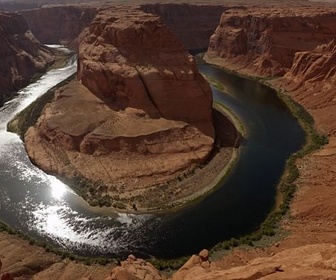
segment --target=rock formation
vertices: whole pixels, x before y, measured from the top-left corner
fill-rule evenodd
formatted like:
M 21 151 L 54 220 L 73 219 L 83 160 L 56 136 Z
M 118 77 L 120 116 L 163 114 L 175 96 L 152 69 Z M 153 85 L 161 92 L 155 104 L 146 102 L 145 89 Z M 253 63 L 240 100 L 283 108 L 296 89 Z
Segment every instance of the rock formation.
M 160 274 L 154 266 L 145 260 L 136 258 L 134 255 L 130 255 L 126 260 L 121 262 L 120 266 L 117 267 L 112 271 L 110 276 L 104 280 L 127 280 L 125 279 L 134 280 L 163 280 L 167 278 Z
M 214 129 L 212 123 L 212 97 L 210 87 L 200 74 L 192 57 L 187 53 L 174 35 L 165 27 L 157 16 L 146 14 L 140 11 L 120 8 L 100 12 L 92 23 L 89 30 L 79 48 L 78 71 L 78 78 L 83 85 L 73 82 L 66 88 L 59 91 L 53 103 L 47 108 L 35 127 L 28 130 L 25 140 L 30 158 L 46 171 L 71 177 L 80 176 L 106 187 L 109 195 L 116 195 L 121 188 L 125 192 L 142 187 L 165 183 L 185 170 L 190 170 L 207 159 L 212 148 L 214 136 Z
M 20 12 L 26 20 L 29 27 L 38 40 L 46 44 L 61 44 L 70 45 L 76 49 L 78 46 L 77 38 L 86 26 L 88 27 L 99 9 L 98 5 L 78 5 L 62 5 L 46 6 L 41 8 L 26 10 Z
M 192 5 L 188 4 L 159 3 L 155 4 L 149 4 L 141 5 L 140 9 L 146 12 L 159 15 L 162 19 L 165 25 L 169 27 L 177 36 L 188 50 L 207 49 L 209 44 L 209 39 L 218 25 L 221 14 L 229 7 L 216 5 Z
M 210 263 L 208 259 L 208 251 L 204 250 L 197 255 L 193 255 L 183 266 L 168 279 L 177 280 L 216 280 L 220 279 L 225 280 L 241 280 L 262 279 L 266 280 L 271 279 L 291 279 L 295 280 L 314 279 L 336 279 L 335 258 L 336 246 L 333 244 L 317 244 L 315 245 L 309 245 L 285 250 L 269 257 L 262 257 L 249 261 L 247 264 L 229 269 L 224 269 L 214 263 Z M 150 279 L 157 279 L 164 280 L 166 278 L 158 273 L 151 265 L 140 259 L 131 256 L 118 267 L 113 270 L 110 277 L 104 280 L 120 280 L 133 279 L 137 280 Z
M 0 13 L 0 54 L 1 58 L 0 75 L 0 82 L 1 94 L 12 91 L 14 91 L 24 86 L 38 73 L 44 72 L 49 65 L 53 63 L 54 60 L 52 51 L 47 48 L 37 41 L 34 36 L 28 28 L 27 24 L 22 16 L 14 13 Z
M 262 8 L 245 8 L 231 9 L 224 13 L 221 18 L 220 24 L 211 38 L 208 53 L 208 57 L 218 57 L 224 60 L 222 63 L 227 65 L 231 68 L 240 69 L 249 68 L 249 74 L 255 75 L 278 76 L 284 75 L 291 67 L 295 53 L 299 51 L 309 51 L 321 44 L 329 42 L 334 36 L 334 31 L 336 27 L 336 23 L 334 19 L 336 14 L 336 10 L 333 8 L 323 10 L 315 7 L 304 7 L 296 8 L 294 13 L 292 8 L 276 8 L 272 7 Z

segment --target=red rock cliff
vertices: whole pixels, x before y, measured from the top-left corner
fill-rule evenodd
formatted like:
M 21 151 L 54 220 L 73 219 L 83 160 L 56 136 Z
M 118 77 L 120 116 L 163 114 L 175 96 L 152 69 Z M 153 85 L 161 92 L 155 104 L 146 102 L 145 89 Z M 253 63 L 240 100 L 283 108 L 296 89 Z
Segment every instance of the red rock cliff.
M 69 44 L 78 37 L 85 27 L 89 26 L 96 14 L 98 9 L 96 6 L 82 5 L 57 5 L 53 6 L 48 6 L 36 9 L 26 10 L 20 12 L 26 20 L 30 28 L 36 37 L 42 42 L 46 44 Z
M 16 90 L 26 85 L 35 74 L 43 72 L 53 61 L 53 56 L 50 50 L 38 42 L 34 36 L 28 28 L 27 24 L 22 16 L 14 13 L 0 13 L 0 55 L 1 59 L 0 72 L 0 86 L 2 93 Z
M 295 53 L 299 51 L 306 51 L 314 49 L 318 45 L 329 42 L 334 36 L 334 31 L 336 28 L 336 23 L 335 19 L 336 13 L 333 7 L 329 10 L 312 7 L 306 7 L 296 8 L 294 13 L 292 9 L 268 7 L 256 9 L 250 8 L 232 9 L 222 14 L 220 24 L 211 38 L 208 53 L 209 57 L 219 57 L 224 59 L 228 64 L 235 65 L 237 69 L 249 67 L 257 76 L 258 74 L 275 76 L 284 75 L 291 67 Z
M 320 45 L 312 51 L 308 52 L 296 52 L 293 64 L 290 70 L 279 82 L 288 90 L 292 92 L 291 95 L 313 115 L 320 129 L 327 134 L 336 136 L 336 106 L 335 82 L 336 80 L 336 39 L 334 39 L 327 44 Z

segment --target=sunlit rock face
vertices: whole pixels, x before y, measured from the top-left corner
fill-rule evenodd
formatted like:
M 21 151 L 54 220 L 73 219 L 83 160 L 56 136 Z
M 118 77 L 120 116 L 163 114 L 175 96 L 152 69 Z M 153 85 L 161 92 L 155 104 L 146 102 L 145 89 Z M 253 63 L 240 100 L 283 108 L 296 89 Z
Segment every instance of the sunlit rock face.
M 291 8 L 285 8 L 270 7 L 266 8 L 248 8 L 232 9 L 224 13 L 221 18 L 220 23 L 215 32 L 211 37 L 208 52 L 208 56 L 222 58 L 232 65 L 237 65 L 236 69 L 246 68 L 250 68 L 252 73 L 257 75 L 278 76 L 284 75 L 291 67 L 296 52 L 312 50 L 320 44 L 327 43 L 334 37 L 336 26 L 335 16 L 336 12 L 336 8 L 324 9 L 320 9 L 317 7 L 299 7 L 295 9 L 295 13 Z
M 211 123 L 211 109 L 212 99 L 210 87 L 198 71 L 193 57 L 187 53 L 180 42 L 172 32 L 164 26 L 158 17 L 136 11 L 124 13 L 123 17 L 109 12 L 101 12 L 90 26 L 90 30 L 80 45 L 79 54 L 78 79 L 92 92 L 101 98 L 116 110 L 124 110 L 129 107 L 141 110 L 152 119 L 161 117 L 167 119 L 185 121 L 197 127 L 209 136 L 213 136 L 214 132 Z
M 26 85 L 35 74 L 44 72 L 48 66 L 54 61 L 53 55 L 51 51 L 40 43 L 36 39 L 28 27 L 23 17 L 15 13 L 6 13 L 2 12 L 0 15 L 0 55 L 1 59 L 0 72 L 0 86 L 2 93 L 16 90 Z
M 306 51 L 296 53 L 291 69 L 279 82 L 283 86 L 289 91 L 290 91 L 292 96 L 312 114 L 321 131 L 330 136 L 336 136 L 336 121 L 333 120 L 336 118 L 336 95 L 335 91 L 336 73 L 336 40 L 334 39 L 327 44 L 320 45 L 313 50 L 308 52 Z M 325 185 L 332 184 L 335 178 L 330 178 Z M 326 158 L 326 161 L 333 160 Z
M 46 108 L 37 125 L 29 130 L 26 135 L 26 145 L 30 158 L 46 171 L 70 177 L 80 175 L 90 180 L 106 186 L 111 190 L 118 186 L 125 190 L 165 183 L 208 159 L 214 140 L 214 130 L 212 122 L 212 97 L 210 87 L 198 71 L 193 57 L 188 54 L 174 34 L 164 26 L 159 17 L 126 7 L 102 11 L 95 18 L 79 47 L 78 70 L 78 82 L 74 81 L 57 92 L 54 102 Z

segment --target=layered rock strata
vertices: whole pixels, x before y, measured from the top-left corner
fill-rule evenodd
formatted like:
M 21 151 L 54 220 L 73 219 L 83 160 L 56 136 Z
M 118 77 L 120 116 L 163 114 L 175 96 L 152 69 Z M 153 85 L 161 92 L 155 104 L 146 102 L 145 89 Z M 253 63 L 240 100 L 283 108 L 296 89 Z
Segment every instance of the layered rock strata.
M 208 49 L 209 39 L 217 27 L 222 13 L 229 8 L 225 6 L 215 5 L 197 5 L 166 3 L 168 4 L 160 3 L 155 4 L 149 4 L 141 5 L 140 9 L 146 12 L 156 14 L 160 16 L 165 24 L 174 32 L 188 50 Z
M 76 5 L 51 5 L 40 8 L 28 10 L 20 11 L 27 22 L 29 27 L 32 31 L 38 40 L 46 44 L 63 44 L 72 46 L 77 49 L 79 42 L 76 40 L 84 29 L 89 26 L 99 9 L 99 5 L 82 5 L 78 4 Z
M 7 92 L 14 91 L 24 86 L 38 73 L 44 72 L 48 66 L 54 62 L 53 54 L 51 50 L 41 44 L 33 35 L 23 17 L 15 13 L 0 13 L 0 55 L 1 59 L 0 74 L 0 81 L 1 95 Z
M 264 8 L 245 8 L 231 9 L 224 13 L 221 18 L 220 23 L 215 32 L 211 37 L 208 52 L 208 58 L 214 57 L 223 59 L 222 63 L 238 70 L 249 68 L 248 73 L 254 75 L 281 76 L 285 74 L 291 67 L 295 53 L 299 51 L 309 51 L 321 44 L 329 42 L 334 36 L 334 31 L 336 27 L 335 17 L 336 13 L 335 8 L 323 9 L 316 7 L 302 7 L 293 9 L 281 7 L 281 8 L 270 7 Z
M 207 159 L 212 149 L 214 134 L 212 119 L 212 97 L 210 87 L 197 70 L 195 62 L 177 39 L 162 23 L 158 17 L 135 10 L 120 10 L 108 10 L 100 12 L 92 23 L 89 30 L 79 48 L 78 71 L 78 79 L 81 83 L 75 81 L 57 92 L 54 102 L 45 109 L 36 126 L 29 129 L 25 137 L 26 148 L 31 159 L 46 171 L 72 178 L 78 175 L 98 184 L 110 195 L 115 195 L 143 187 L 166 183 L 183 171 L 190 170 Z

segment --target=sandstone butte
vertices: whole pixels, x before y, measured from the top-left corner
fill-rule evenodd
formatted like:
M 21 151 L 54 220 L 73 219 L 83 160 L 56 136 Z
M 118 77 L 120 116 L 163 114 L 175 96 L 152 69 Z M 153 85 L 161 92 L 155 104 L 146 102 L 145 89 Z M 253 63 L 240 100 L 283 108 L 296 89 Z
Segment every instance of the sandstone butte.
M 36 74 L 44 72 L 48 66 L 52 64 L 54 60 L 52 51 L 37 41 L 32 33 L 29 29 L 27 24 L 22 16 L 14 13 L 10 13 L 0 12 L 0 35 L 1 39 L 0 44 L 0 53 L 2 66 L 0 69 L 0 86 L 1 90 L 0 97 L 1 101 L 4 95 L 19 89 L 28 84 L 28 83 Z
M 211 262 L 205 250 L 194 256 L 178 271 L 171 277 L 167 277 L 154 270 L 149 263 L 131 256 L 108 275 L 103 276 L 94 268 L 90 271 L 84 269 L 83 265 L 65 261 L 61 262 L 53 261 L 43 270 L 37 271 L 33 279 L 56 279 L 71 279 L 71 273 L 77 272 L 75 279 L 206 279 L 336 279 L 335 254 L 336 211 L 334 202 L 335 192 L 336 170 L 333 164 L 336 159 L 336 148 L 335 133 L 336 129 L 335 90 L 335 58 L 336 54 L 334 37 L 336 31 L 330 18 L 330 13 L 334 13 L 335 8 L 331 6 L 300 7 L 296 5 L 289 7 L 260 8 L 259 12 L 254 8 L 235 10 L 231 19 L 226 13 L 221 18 L 238 24 L 237 30 L 222 22 L 211 40 L 217 40 L 220 34 L 226 34 L 225 28 L 232 29 L 229 34 L 233 36 L 238 33 L 241 25 L 249 25 L 251 21 L 259 21 L 247 34 L 255 44 L 249 44 L 244 54 L 234 49 L 235 45 L 231 39 L 226 42 L 211 42 L 208 54 L 208 59 L 225 67 L 243 74 L 269 78 L 272 74 L 282 76 L 269 82 L 276 87 L 287 91 L 287 94 L 306 108 L 316 121 L 316 129 L 328 136 L 329 144 L 299 161 L 300 176 L 297 182 L 298 190 L 291 205 L 291 218 L 284 220 L 282 226 L 290 235 L 267 247 L 259 247 L 252 249 L 238 248 L 233 250 L 227 255 Z M 286 32 L 288 36 L 295 34 L 288 45 L 275 47 L 280 55 L 273 61 L 273 44 L 268 45 L 270 49 L 258 47 L 263 41 L 256 40 L 262 31 L 267 31 L 264 36 L 273 34 L 267 38 L 273 43 L 273 36 L 284 35 L 273 27 L 271 18 L 277 22 L 286 17 Z M 330 24 L 321 30 L 327 30 L 330 37 L 314 32 L 316 25 L 310 22 L 319 16 L 321 26 L 326 26 L 325 20 Z M 3 272 L 18 271 L 13 263 L 10 270 L 10 264 L 3 265 Z M 28 266 L 31 256 L 16 261 L 19 262 L 25 261 L 27 267 L 37 267 L 33 263 Z M 0 246 L 2 256 L 12 248 L 10 243 L 8 246 Z M 292 57 L 292 64 L 281 63 L 288 60 L 288 54 Z M 260 17 L 260 10 L 267 16 Z M 24 242 L 20 240 L 11 240 L 10 242 Z M 287 51 L 294 46 L 291 53 Z M 268 27 L 260 30 L 260 26 Z M 40 249 L 29 247 L 35 251 Z M 233 55 L 234 51 L 240 54 Z M 315 44 L 310 45 L 313 40 Z
M 45 171 L 72 179 L 82 178 L 94 183 L 97 191 L 115 198 L 127 198 L 134 203 L 142 199 L 142 192 L 150 187 L 161 188 L 183 172 L 191 172 L 195 167 L 208 159 L 213 146 L 215 133 L 212 121 L 212 96 L 210 87 L 198 70 L 193 57 L 186 52 L 182 44 L 157 16 L 134 9 L 126 8 L 117 8 L 99 12 L 91 24 L 79 47 L 77 80 L 57 92 L 54 101 L 46 107 L 36 125 L 28 130 L 25 136 L 25 145 L 30 159 Z M 94 193 L 91 188 L 90 196 Z

